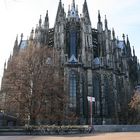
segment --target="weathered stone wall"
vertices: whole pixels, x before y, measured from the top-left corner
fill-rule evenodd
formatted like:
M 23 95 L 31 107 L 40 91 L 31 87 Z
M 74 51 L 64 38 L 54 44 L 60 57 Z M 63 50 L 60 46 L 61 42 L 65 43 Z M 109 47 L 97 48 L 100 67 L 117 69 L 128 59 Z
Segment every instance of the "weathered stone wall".
M 96 132 L 140 132 L 140 125 L 95 125 L 94 128 Z

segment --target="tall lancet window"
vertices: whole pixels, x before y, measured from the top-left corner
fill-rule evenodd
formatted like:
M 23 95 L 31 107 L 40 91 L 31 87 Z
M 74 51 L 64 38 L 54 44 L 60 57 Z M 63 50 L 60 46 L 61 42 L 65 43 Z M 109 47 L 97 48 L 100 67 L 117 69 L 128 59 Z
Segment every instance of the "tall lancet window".
M 104 97 L 105 101 L 104 108 L 104 115 L 107 116 L 110 114 L 108 113 L 112 113 L 108 111 L 112 108 L 108 106 L 111 104 L 109 102 L 110 97 L 110 93 L 109 86 L 110 88 L 109 82 L 109 80 L 106 75 L 104 78 Z
M 76 58 L 76 31 L 70 31 L 70 58 L 73 54 Z
M 99 115 L 100 113 L 100 81 L 99 76 L 95 76 L 93 79 L 93 98 L 94 96 L 96 100 L 95 105 L 95 109 L 92 111 L 95 112 L 95 114 Z
M 73 71 L 71 71 L 69 77 L 70 75 L 69 79 L 70 79 L 69 83 L 70 81 L 69 87 L 70 85 L 69 90 L 70 90 L 69 93 L 70 98 L 70 102 L 69 106 L 72 108 L 75 108 L 76 106 L 76 88 L 77 90 L 76 86 L 77 85 L 76 82 L 77 77 L 76 79 L 76 73 Z

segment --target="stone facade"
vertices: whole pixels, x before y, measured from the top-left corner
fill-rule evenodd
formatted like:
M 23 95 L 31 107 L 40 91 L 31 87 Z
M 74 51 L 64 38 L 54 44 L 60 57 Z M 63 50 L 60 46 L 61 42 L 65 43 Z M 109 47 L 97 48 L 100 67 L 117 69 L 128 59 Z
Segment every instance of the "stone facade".
M 69 100 L 68 110 L 74 112 L 79 116 L 79 120 L 81 124 L 85 124 L 89 123 L 90 112 L 89 103 L 87 100 L 87 96 L 91 96 L 95 97 L 95 103 L 93 103 L 93 113 L 94 123 L 99 124 L 121 123 L 121 113 L 125 111 L 131 98 L 133 89 L 138 83 L 139 79 L 138 78 L 138 65 L 137 58 L 133 47 L 133 54 L 132 56 L 130 43 L 127 35 L 126 40 L 124 33 L 122 41 L 116 38 L 114 29 L 111 31 L 108 27 L 107 20 L 105 16 L 105 24 L 104 28 L 101 19 L 100 12 L 98 12 L 98 19 L 97 28 L 92 28 L 86 0 L 83 5 L 83 13 L 79 16 L 78 10 L 78 6 L 75 5 L 75 1 L 73 0 L 71 6 L 69 8 L 67 17 L 63 6 L 61 0 L 60 0 L 56 17 L 54 28 L 49 28 L 49 21 L 48 10 L 43 24 L 40 16 L 39 24 L 36 29 L 31 31 L 30 37 L 28 41 L 23 40 L 21 35 L 21 40 L 18 46 L 17 38 L 14 47 L 13 55 L 20 52 L 20 49 L 27 47 L 34 41 L 38 47 L 52 47 L 56 51 L 52 51 L 54 57 L 54 61 L 59 60 L 60 65 L 64 65 L 64 69 L 65 83 L 64 88 L 68 94 Z M 3 79 L 4 82 L 4 76 Z

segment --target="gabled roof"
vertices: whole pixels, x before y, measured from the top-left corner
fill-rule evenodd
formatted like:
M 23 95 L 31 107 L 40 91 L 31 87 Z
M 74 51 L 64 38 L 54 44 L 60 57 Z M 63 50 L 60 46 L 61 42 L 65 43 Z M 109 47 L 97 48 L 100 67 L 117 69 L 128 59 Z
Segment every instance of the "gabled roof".
M 77 63 L 78 62 L 75 56 L 73 55 L 72 55 L 69 61 L 71 63 Z

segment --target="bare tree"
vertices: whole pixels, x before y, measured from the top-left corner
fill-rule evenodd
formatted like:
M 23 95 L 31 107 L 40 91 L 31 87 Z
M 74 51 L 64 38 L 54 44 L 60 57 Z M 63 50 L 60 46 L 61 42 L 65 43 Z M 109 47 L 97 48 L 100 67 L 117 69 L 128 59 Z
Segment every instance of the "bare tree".
M 131 110 L 130 109 L 131 113 L 130 115 L 131 117 L 131 123 L 139 124 L 140 122 L 140 90 L 136 89 L 134 90 L 134 94 L 129 105 Z
M 38 48 L 30 47 L 25 50 L 19 53 L 17 56 L 13 56 L 13 57 L 9 65 L 8 65 L 6 77 L 6 85 L 4 90 L 6 91 L 6 108 L 7 112 L 15 113 L 20 119 L 23 123 L 27 123 L 33 124 L 37 122 L 42 122 L 48 120 L 46 121 L 58 122 L 62 121 L 64 118 L 64 112 L 66 105 L 67 98 L 65 93 L 64 92 L 63 83 L 64 79 L 63 74 L 63 68 L 53 62 L 53 56 L 50 55 L 52 50 L 53 49 L 45 47 L 43 48 Z

